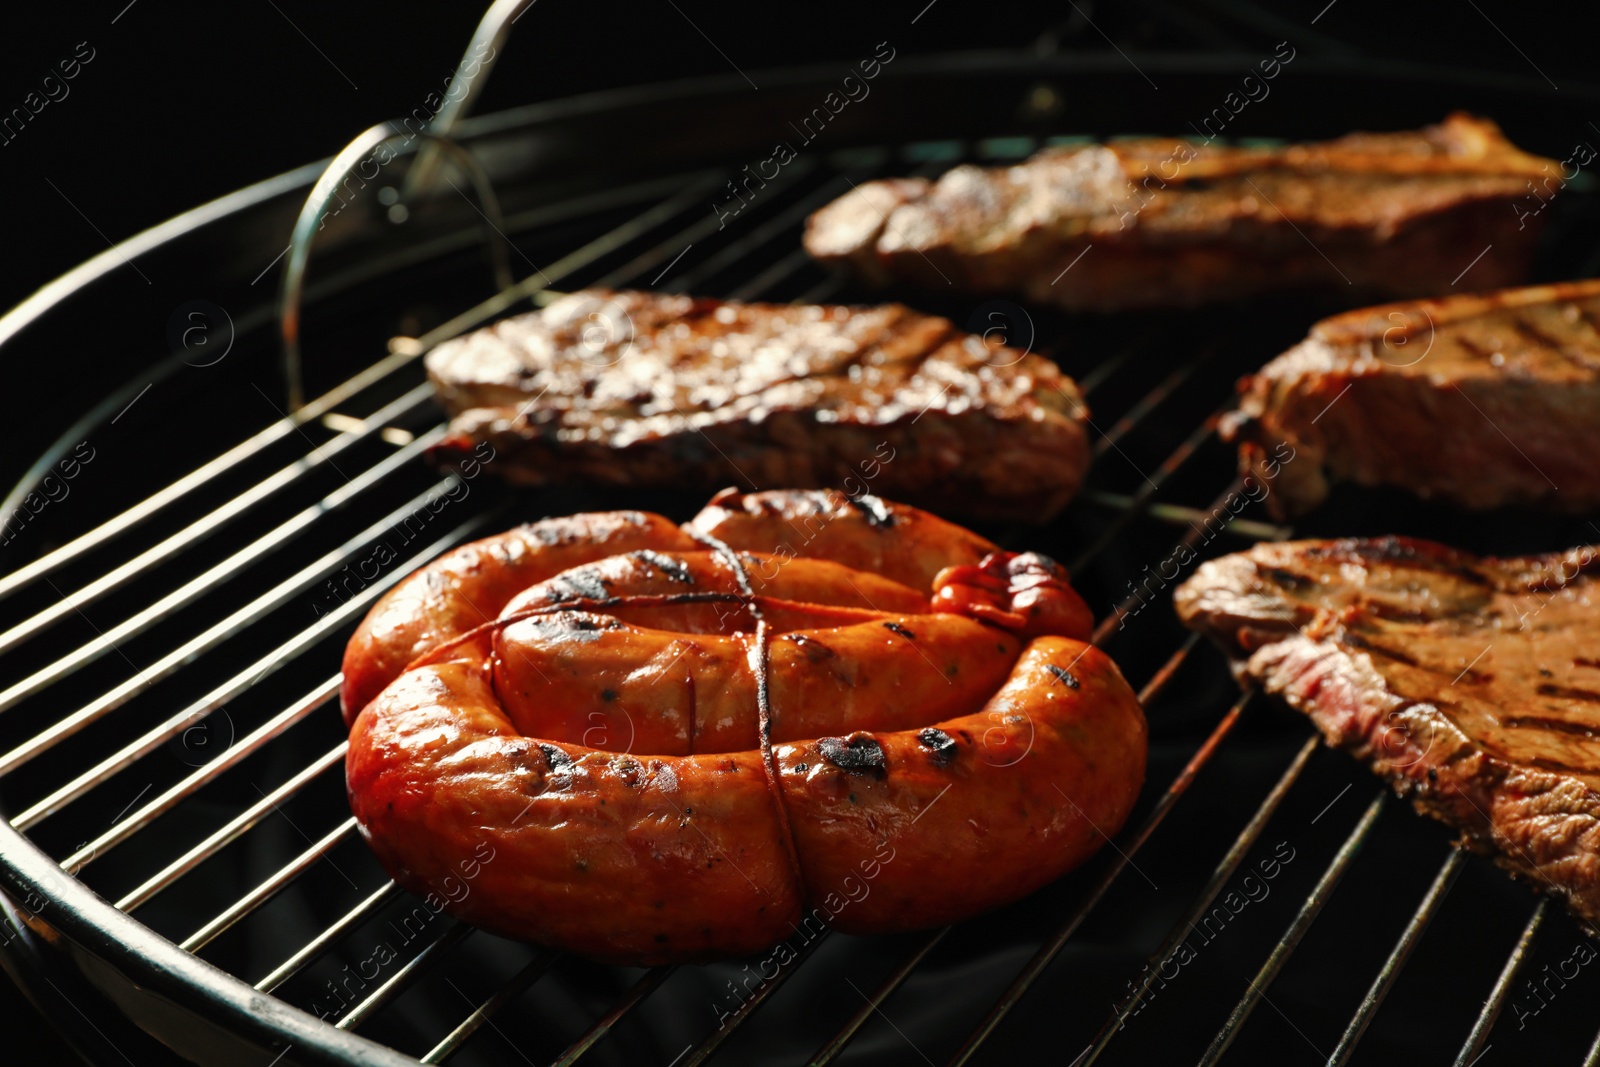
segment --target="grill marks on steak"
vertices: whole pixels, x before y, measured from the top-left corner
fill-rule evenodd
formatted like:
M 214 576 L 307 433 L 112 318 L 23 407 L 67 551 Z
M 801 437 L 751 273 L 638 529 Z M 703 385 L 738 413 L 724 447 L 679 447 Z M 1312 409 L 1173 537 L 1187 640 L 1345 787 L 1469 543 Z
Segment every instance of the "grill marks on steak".
M 1183 623 L 1217 640 L 1239 674 L 1308 715 L 1330 742 L 1360 757 L 1424 812 L 1461 830 L 1465 841 L 1561 897 L 1590 928 L 1600 928 L 1600 662 L 1594 658 L 1600 630 L 1595 611 L 1597 548 L 1519 559 L 1480 558 L 1430 542 L 1391 539 L 1272 543 L 1206 563 L 1174 595 Z
M 1511 206 L 1554 162 L 1517 150 L 1491 121 L 1455 113 L 1438 125 L 1401 133 L 1355 133 L 1336 140 L 1266 149 L 1197 144 L 1154 137 L 1045 149 L 1019 165 L 1001 168 L 955 167 L 936 181 L 908 178 L 866 183 L 811 216 L 804 245 L 818 261 L 846 265 L 872 282 L 904 281 L 931 288 L 1014 293 L 1072 309 L 1103 311 L 1198 304 L 1290 289 L 1317 288 L 1391 296 L 1440 295 L 1486 243 L 1495 251 L 1474 267 L 1473 284 L 1490 288 L 1524 281 L 1538 232 L 1518 219 Z
M 1592 460 L 1600 445 L 1600 281 L 1584 281 L 1381 306 L 1341 314 L 1316 324 L 1307 339 L 1241 383 L 1240 409 L 1222 422 L 1221 434 L 1239 445 L 1241 469 L 1264 477 L 1271 459 L 1276 476 L 1268 505 L 1280 518 L 1310 510 L 1325 500 L 1332 481 L 1394 486 L 1476 510 L 1515 503 L 1568 512 L 1600 508 L 1600 470 Z M 1292 450 L 1293 461 L 1278 462 Z
M 1083 399 L 1075 383 L 1047 359 L 985 344 L 945 320 L 893 304 L 869 308 L 749 304 L 645 293 L 590 290 L 438 346 L 425 357 L 428 373 L 452 418 L 450 435 L 433 450 L 445 460 L 487 441 L 498 457 L 490 467 L 523 484 L 611 484 L 715 490 L 724 486 L 831 488 L 855 495 L 869 491 L 957 510 L 1040 518 L 1062 505 L 1079 487 L 1089 462 Z

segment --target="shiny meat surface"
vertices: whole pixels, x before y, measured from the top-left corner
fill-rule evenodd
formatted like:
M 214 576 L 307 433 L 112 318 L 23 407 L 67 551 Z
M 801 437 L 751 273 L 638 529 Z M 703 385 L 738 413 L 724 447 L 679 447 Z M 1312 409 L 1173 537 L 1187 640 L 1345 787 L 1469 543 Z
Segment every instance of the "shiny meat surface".
M 847 265 L 869 280 L 1012 293 L 1073 309 L 1104 311 L 1199 304 L 1275 291 L 1314 288 L 1389 296 L 1434 295 L 1450 291 L 1450 283 L 1487 243 L 1495 250 L 1474 268 L 1471 286 L 1492 288 L 1525 280 L 1538 231 L 1512 209 L 1531 181 L 1556 173 L 1557 163 L 1521 152 L 1488 120 L 1455 113 L 1438 125 L 1401 133 L 1356 133 L 1332 141 L 1267 148 L 1198 144 L 1179 139 L 1151 138 L 1045 149 L 1021 164 L 1005 168 L 956 167 L 935 181 L 904 179 L 867 183 L 812 215 L 804 244 L 819 261 Z
M 404 887 L 486 930 L 639 967 L 745 955 L 788 938 L 803 924 L 871 935 L 947 924 L 1013 901 L 1074 868 L 1117 832 L 1138 798 L 1146 760 L 1146 723 L 1134 692 L 1107 656 L 1086 642 L 1094 619 L 1057 564 L 1038 554 L 1007 552 L 935 516 L 888 500 L 812 491 L 720 495 L 685 528 L 637 511 L 550 518 L 455 550 L 407 578 L 375 605 L 346 648 L 347 781 L 352 811 L 383 867 Z
M 435 348 L 426 358 L 428 372 L 452 418 L 452 433 L 434 452 L 447 459 L 487 442 L 499 458 L 492 467 L 517 482 L 659 486 L 704 489 L 792 486 L 878 492 L 971 513 L 1043 518 L 1067 501 L 1081 482 L 1090 457 L 1083 423 L 1087 413 L 1076 385 L 1045 358 L 986 344 L 939 318 L 894 305 L 867 308 L 743 304 L 680 296 L 590 290 L 560 299 L 541 312 L 515 317 Z
M 1304 512 L 1323 502 L 1333 481 L 1395 486 L 1477 510 L 1514 503 L 1570 513 L 1600 507 L 1600 472 L 1591 458 L 1600 447 L 1600 282 L 1586 281 L 1354 310 L 1316 324 L 1308 338 L 1243 383 L 1239 411 L 1223 421 L 1222 434 L 1240 445 L 1241 469 L 1271 482 L 1268 504 L 1281 516 Z
M 1597 652 L 1596 548 L 1521 559 L 1480 558 L 1430 542 L 1390 539 L 1266 544 L 1204 564 L 1174 596 L 1184 624 L 1214 638 L 1231 657 L 1236 672 L 1310 716 L 1329 742 L 1353 752 L 1423 811 L 1462 830 L 1470 844 L 1495 855 L 1498 863 L 1562 897 L 1591 928 L 1600 922 L 1600 706 L 1600 656 Z

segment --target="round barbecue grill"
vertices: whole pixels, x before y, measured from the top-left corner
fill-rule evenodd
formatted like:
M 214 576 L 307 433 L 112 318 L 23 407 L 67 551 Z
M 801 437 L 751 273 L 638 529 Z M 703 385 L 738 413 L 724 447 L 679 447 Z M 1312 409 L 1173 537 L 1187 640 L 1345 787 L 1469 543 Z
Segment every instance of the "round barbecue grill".
M 595 284 L 783 302 L 879 300 L 810 264 L 797 243 L 805 215 L 869 178 L 1015 160 L 1063 139 L 1145 133 L 1183 134 L 1273 48 L 1208 56 L 1057 51 L 897 58 L 778 175 L 731 203 L 732 188 L 848 73 L 831 67 L 735 75 L 621 91 L 450 122 L 371 173 L 344 171 L 375 145 L 256 184 L 123 243 L 58 280 L 0 321 L 0 341 L 19 396 L 78 398 L 75 380 L 125 383 L 76 407 L 55 401 L 18 414 L 33 463 L 8 499 L 0 663 L 0 849 L 5 967 L 91 1062 L 245 1064 L 1000 1063 L 1431 1062 L 1600 1063 L 1584 935 L 1566 918 L 1410 811 L 1351 759 L 1322 748 L 1305 719 L 1237 690 L 1220 657 L 1177 627 L 1161 567 L 1181 544 L 1203 559 L 1291 533 L 1248 500 L 1212 424 L 1231 405 L 1234 380 L 1294 342 L 1334 303 L 1288 299 L 1185 313 L 1083 318 L 938 292 L 908 298 L 980 331 L 1002 316 L 1011 343 L 1050 355 L 1082 384 L 1092 408 L 1096 463 L 1082 497 L 1049 525 L 984 528 L 1003 544 L 1057 556 L 1104 622 L 1096 637 L 1139 688 L 1151 723 L 1151 768 L 1140 808 L 1094 861 L 1026 901 L 950 929 L 875 939 L 796 932 L 794 961 L 773 971 L 756 960 L 642 971 L 606 966 L 481 934 L 393 887 L 359 839 L 344 797 L 336 670 L 342 645 L 373 600 L 411 569 L 453 545 L 544 514 L 631 505 L 686 519 L 704 501 L 677 493 L 521 491 L 428 468 L 421 454 L 442 430 L 418 357 L 427 346 L 557 293 Z M 1322 56 L 1307 47 L 1227 134 L 1302 139 L 1428 123 L 1457 108 L 1493 116 L 1523 148 L 1565 159 L 1600 90 Z M 1293 535 L 1409 533 L 1499 552 L 1552 549 L 1596 538 L 1585 520 L 1461 515 L 1383 492 L 1343 490 Z M 1593 272 L 1600 227 L 1580 193 L 1564 194 L 1540 273 L 1567 278 Z M 289 297 L 293 358 L 278 329 L 281 287 Z

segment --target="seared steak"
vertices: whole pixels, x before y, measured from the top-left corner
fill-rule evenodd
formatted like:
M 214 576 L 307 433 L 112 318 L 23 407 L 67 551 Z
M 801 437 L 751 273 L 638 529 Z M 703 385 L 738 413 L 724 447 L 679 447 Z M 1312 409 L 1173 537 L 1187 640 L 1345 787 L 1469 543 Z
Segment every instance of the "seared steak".
M 833 488 L 854 496 L 867 492 L 973 514 L 1038 519 L 1059 508 L 1079 487 L 1089 462 L 1084 405 L 1076 385 L 1046 359 L 986 343 L 941 319 L 895 305 L 866 308 L 745 304 L 679 296 L 594 290 L 565 296 L 542 311 L 510 319 L 439 346 L 426 356 L 427 370 L 452 418 L 450 435 L 433 450 L 446 461 L 487 442 L 497 455 L 490 467 L 517 483 L 677 487 L 682 489 Z
M 1494 251 L 1472 267 L 1470 286 L 1484 288 L 1515 284 L 1526 279 L 1541 216 L 1514 210 L 1514 201 L 1527 196 L 1530 182 L 1560 175 L 1556 162 L 1521 152 L 1489 121 L 1455 113 L 1438 125 L 1401 133 L 1356 133 L 1331 141 L 1270 148 L 1197 145 L 1181 139 L 1151 138 L 1045 149 L 1020 165 L 1002 168 L 958 166 L 935 181 L 914 178 L 866 183 L 811 216 L 804 245 L 819 261 L 848 265 L 871 281 L 899 280 L 942 290 L 1021 293 L 1034 300 L 1083 311 L 1186 306 L 1290 289 L 1321 288 L 1354 295 L 1413 296 L 1443 294 L 1474 257 L 1491 243 Z
M 1350 750 L 1421 810 L 1459 829 L 1467 843 L 1562 899 L 1590 929 L 1600 929 L 1600 660 L 1600 619 L 1595 612 L 1597 548 L 1522 559 L 1480 558 L 1430 542 L 1389 538 L 1264 544 L 1202 565 L 1174 596 L 1183 623 L 1214 638 L 1232 659 L 1236 672 L 1310 716 L 1330 744 Z
M 1394 486 L 1476 510 L 1515 503 L 1571 513 L 1600 507 L 1600 350 L 1600 282 L 1586 281 L 1367 308 L 1324 320 L 1298 345 L 1241 383 L 1242 403 L 1221 425 L 1222 436 L 1239 444 L 1241 468 L 1260 477 L 1276 474 L 1268 504 L 1280 517 L 1307 511 L 1325 499 L 1331 480 Z

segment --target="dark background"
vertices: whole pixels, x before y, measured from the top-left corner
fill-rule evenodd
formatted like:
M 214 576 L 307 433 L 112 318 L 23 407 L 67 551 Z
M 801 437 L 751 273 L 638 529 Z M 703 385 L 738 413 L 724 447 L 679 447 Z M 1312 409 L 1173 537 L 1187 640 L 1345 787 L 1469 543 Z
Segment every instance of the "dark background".
M 116 242 L 198 203 L 331 153 L 368 124 L 410 112 L 450 74 L 481 12 L 479 3 L 248 0 L 232 5 L 170 0 L 98 0 L 89 4 L 8 5 L 0 35 L 0 116 L 19 106 L 63 60 L 93 52 L 59 100 L 48 103 L 0 152 L 0 192 L 8 209 L 0 309 L 10 307 L 51 279 Z M 542 0 L 524 16 L 476 111 L 648 81 L 815 62 L 853 61 L 889 36 L 902 56 L 963 49 L 1118 48 L 1133 57 L 1153 51 L 1265 52 L 1260 43 L 1289 38 L 1306 54 L 1342 52 L 1545 79 L 1554 93 L 1593 70 L 1592 37 L 1555 8 L 1489 0 L 1448 0 L 1401 5 L 1385 0 L 1306 0 L 1259 6 L 1228 0 L 1183 5 L 1161 2 L 999 4 L 969 0 L 901 0 L 877 5 L 834 3 L 781 6 L 689 0 L 649 0 L 627 5 Z M 0 1035 L 15 1063 L 70 1058 L 6 982 L 0 980 Z M 1383 99 L 1350 99 L 1352 125 L 1385 126 Z M 79 411 L 114 382 L 106 381 L 64 401 Z M 1188 102 L 1173 94 L 1174 127 L 1173 134 Z
M 371 123 L 407 113 L 453 69 L 482 10 L 476 3 L 250 0 L 236 5 L 160 0 L 99 0 L 78 5 L 8 4 L 0 37 L 0 113 L 7 113 L 83 41 L 95 51 L 62 100 L 46 105 L 11 143 L 0 145 L 0 189 L 9 208 L 8 251 L 0 277 L 0 307 L 8 308 L 47 281 L 122 238 L 228 191 L 332 153 Z M 1593 40 L 1549 5 L 1529 6 L 1502 0 L 1337 0 L 1310 26 L 1328 0 L 1292 0 L 1256 6 L 1232 0 L 1197 3 L 995 3 L 988 0 L 938 0 L 912 25 L 906 24 L 928 0 L 780 5 L 680 0 L 645 0 L 627 5 L 542 0 L 522 18 L 478 108 L 484 110 L 664 78 L 858 57 L 889 35 L 903 55 L 969 48 L 1026 48 L 1053 30 L 1078 47 L 1109 48 L 1096 26 L 1126 51 L 1190 49 L 1258 51 L 1260 40 L 1291 37 L 1302 50 L 1354 48 L 1372 56 L 1530 75 L 1541 69 L 1557 86 L 1593 69 Z M 1382 101 L 1352 101 L 1351 111 L 1382 124 Z M 1173 99 L 1175 117 L 1187 102 Z

